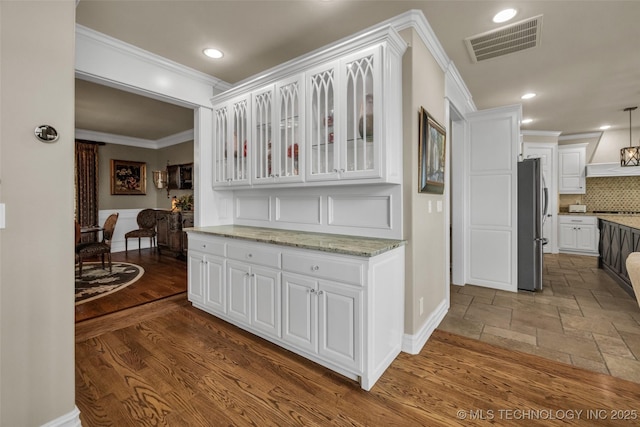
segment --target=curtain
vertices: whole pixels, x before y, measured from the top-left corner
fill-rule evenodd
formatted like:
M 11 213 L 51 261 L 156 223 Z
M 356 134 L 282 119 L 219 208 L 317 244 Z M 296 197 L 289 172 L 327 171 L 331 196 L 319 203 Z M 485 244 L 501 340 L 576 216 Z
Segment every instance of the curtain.
M 99 180 L 98 169 L 98 149 L 99 145 L 95 143 L 76 141 L 76 220 L 82 226 L 91 226 L 98 225 L 98 184 Z M 89 236 L 83 236 L 83 241 Z

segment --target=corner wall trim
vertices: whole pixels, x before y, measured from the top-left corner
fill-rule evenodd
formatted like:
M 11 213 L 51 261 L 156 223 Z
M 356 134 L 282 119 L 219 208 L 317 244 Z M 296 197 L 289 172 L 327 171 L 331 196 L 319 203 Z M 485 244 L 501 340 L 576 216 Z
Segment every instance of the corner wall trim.
M 446 299 L 444 299 L 431 314 L 416 335 L 410 335 L 404 334 L 403 338 L 402 347 L 403 352 L 415 355 L 419 354 L 421 350 L 426 343 L 433 332 L 444 318 L 448 311 L 448 304 Z
M 82 427 L 80 417 L 80 412 L 76 405 L 72 411 L 42 425 L 41 427 Z

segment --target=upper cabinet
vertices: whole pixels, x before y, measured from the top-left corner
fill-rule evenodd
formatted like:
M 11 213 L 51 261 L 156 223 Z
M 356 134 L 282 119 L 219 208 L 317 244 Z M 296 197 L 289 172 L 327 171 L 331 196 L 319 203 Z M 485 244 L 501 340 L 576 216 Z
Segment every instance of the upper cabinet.
M 318 184 L 322 182 L 369 183 L 401 183 L 402 141 L 401 58 L 407 45 L 392 28 L 386 27 L 311 53 L 267 72 L 213 98 L 213 186 L 218 187 L 241 187 Z
M 586 144 L 571 144 L 573 145 L 558 146 L 559 187 L 559 194 L 586 194 Z

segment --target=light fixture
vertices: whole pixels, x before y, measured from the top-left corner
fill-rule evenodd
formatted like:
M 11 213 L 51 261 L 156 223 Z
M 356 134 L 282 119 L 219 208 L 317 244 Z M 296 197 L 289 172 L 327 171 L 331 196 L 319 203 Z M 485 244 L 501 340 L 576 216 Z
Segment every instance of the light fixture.
M 224 56 L 222 52 L 222 51 L 219 50 L 214 48 L 207 48 L 203 50 L 203 54 L 211 58 L 216 59 L 222 58 Z
M 521 96 L 521 99 L 525 100 L 533 98 L 536 96 L 536 93 L 531 92 L 529 93 L 525 93 L 525 94 Z
M 157 170 L 152 172 L 153 174 L 153 180 L 154 184 L 157 189 L 161 189 L 166 188 L 167 190 L 167 197 L 169 197 L 168 178 L 168 174 L 167 170 Z
M 514 17 L 517 13 L 516 9 L 511 8 L 500 11 L 493 18 L 493 22 L 496 23 L 502 23 L 508 21 Z
M 629 111 L 629 147 L 625 147 L 620 150 L 620 166 L 640 166 L 640 146 L 632 146 L 632 134 L 631 115 L 632 111 L 636 110 L 637 106 L 635 107 L 628 107 L 623 110 L 625 111 Z

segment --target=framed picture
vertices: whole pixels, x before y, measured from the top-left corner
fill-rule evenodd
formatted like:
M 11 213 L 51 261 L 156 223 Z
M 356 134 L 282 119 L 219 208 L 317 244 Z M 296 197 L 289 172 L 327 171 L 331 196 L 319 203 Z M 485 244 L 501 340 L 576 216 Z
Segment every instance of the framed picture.
M 146 163 L 111 159 L 111 195 L 146 195 Z
M 444 194 L 445 163 L 445 150 L 446 134 L 445 129 L 421 106 L 419 114 L 419 178 L 418 191 L 422 193 L 427 193 Z

